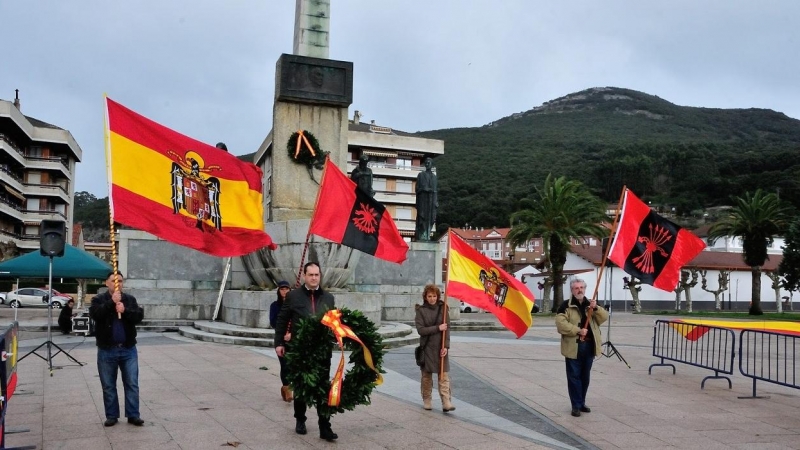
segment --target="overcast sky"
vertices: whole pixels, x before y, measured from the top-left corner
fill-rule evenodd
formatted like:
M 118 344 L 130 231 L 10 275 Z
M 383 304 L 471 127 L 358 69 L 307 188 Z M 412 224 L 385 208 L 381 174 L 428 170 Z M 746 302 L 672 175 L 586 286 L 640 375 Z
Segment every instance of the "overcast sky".
M 680 105 L 725 108 L 769 108 L 800 119 L 800 1 L 688 0 L 651 1 L 545 0 L 331 0 L 330 58 L 354 62 L 354 101 L 349 111 L 360 110 L 364 120 L 410 132 L 446 128 L 479 126 L 573 92 L 596 86 L 613 86 L 645 91 Z M 3 53 L 0 69 L 0 99 L 11 100 L 19 88 L 23 113 L 70 131 L 84 152 L 76 174 L 76 190 L 107 197 L 103 143 L 103 94 L 150 118 L 210 145 L 223 140 L 235 155 L 255 152 L 271 128 L 275 64 L 281 53 L 292 53 L 295 0 L 141 0 L 126 2 L 91 0 L 1 0 L 0 7 Z

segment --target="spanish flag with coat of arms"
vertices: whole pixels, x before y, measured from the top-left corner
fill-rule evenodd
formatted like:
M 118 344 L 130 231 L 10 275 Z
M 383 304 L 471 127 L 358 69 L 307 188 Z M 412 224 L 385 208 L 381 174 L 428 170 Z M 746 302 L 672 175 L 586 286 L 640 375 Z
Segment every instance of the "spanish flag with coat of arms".
M 533 307 L 534 297 L 526 285 L 498 267 L 492 260 L 471 247 L 453 232 L 449 230 L 448 235 L 449 248 L 446 295 L 459 299 L 473 306 L 484 309 L 498 317 L 500 323 L 515 334 L 518 338 L 525 334 L 532 323 L 531 311 Z
M 265 247 L 276 248 L 270 236 L 263 231 L 262 172 L 257 166 L 240 160 L 231 154 L 176 132 L 106 98 L 106 148 L 111 214 L 114 221 L 152 234 L 167 241 L 219 257 L 240 256 Z

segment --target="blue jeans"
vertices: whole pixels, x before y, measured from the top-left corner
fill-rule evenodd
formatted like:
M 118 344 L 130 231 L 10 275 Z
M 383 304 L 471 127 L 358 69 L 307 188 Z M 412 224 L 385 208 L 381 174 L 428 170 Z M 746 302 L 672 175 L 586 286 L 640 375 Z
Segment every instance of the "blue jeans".
M 573 410 L 586 406 L 585 401 L 586 396 L 590 382 L 590 375 L 594 357 L 594 342 L 590 341 L 578 342 L 578 351 L 576 359 L 572 359 L 566 358 L 566 371 L 568 386 L 568 392 Z
M 125 400 L 125 416 L 129 418 L 140 418 L 139 408 L 138 357 L 136 345 L 129 348 L 121 347 L 106 348 L 98 347 L 97 358 L 98 373 L 103 391 L 103 397 L 106 419 L 119 419 L 119 401 L 117 391 L 117 373 L 119 368 L 124 388 Z

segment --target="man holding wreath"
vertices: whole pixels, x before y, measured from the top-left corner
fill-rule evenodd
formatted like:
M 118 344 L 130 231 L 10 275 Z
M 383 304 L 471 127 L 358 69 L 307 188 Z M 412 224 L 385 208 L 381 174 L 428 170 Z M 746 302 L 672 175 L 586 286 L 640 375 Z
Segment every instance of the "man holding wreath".
M 274 342 L 276 354 L 281 358 L 286 354 L 287 340 L 291 340 L 291 334 L 286 334 L 290 326 L 296 325 L 301 319 L 312 318 L 319 320 L 327 311 L 335 309 L 335 300 L 333 295 L 325 291 L 320 287 L 321 277 L 320 265 L 316 262 L 309 262 L 303 267 L 304 281 L 302 286 L 289 292 L 279 313 L 275 328 L 275 338 Z M 320 434 L 320 438 L 330 441 L 336 440 L 339 436 L 332 431 L 329 417 L 324 415 L 320 410 L 320 405 L 327 402 L 327 398 L 317 398 L 316 404 Z M 296 423 L 295 432 L 304 436 L 307 432 L 306 419 L 307 404 L 296 396 L 293 401 Z M 325 373 L 330 374 L 330 355 L 333 351 L 331 346 Z M 289 363 L 289 371 L 293 370 Z

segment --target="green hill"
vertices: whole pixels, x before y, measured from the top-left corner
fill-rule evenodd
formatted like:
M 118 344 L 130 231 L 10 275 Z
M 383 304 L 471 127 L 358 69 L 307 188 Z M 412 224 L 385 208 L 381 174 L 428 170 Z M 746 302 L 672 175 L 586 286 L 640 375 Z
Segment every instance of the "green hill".
M 674 207 L 679 215 L 703 208 L 728 204 L 730 195 L 737 195 L 760 187 L 774 192 L 778 188 L 782 198 L 800 207 L 800 121 L 770 110 L 758 109 L 739 110 L 684 107 L 645 93 L 619 88 L 592 88 L 547 102 L 541 106 L 497 120 L 483 127 L 450 129 L 419 132 L 420 136 L 445 140 L 445 155 L 436 159 L 440 188 L 439 226 L 508 226 L 508 216 L 541 184 L 548 173 L 580 180 L 608 202 L 616 202 L 624 184 L 652 203 Z
M 679 216 L 730 203 L 730 196 L 761 188 L 778 194 L 800 209 L 800 121 L 771 110 L 759 109 L 716 109 L 678 106 L 656 96 L 622 88 L 592 88 L 549 101 L 539 107 L 502 118 L 482 127 L 425 131 L 417 135 L 445 140 L 445 155 L 436 159 L 440 192 L 439 229 L 449 226 L 508 226 L 510 214 L 526 201 L 549 173 L 582 181 L 599 196 L 612 204 L 618 200 L 622 186 L 626 185 L 646 201 L 675 209 Z M 93 209 L 93 202 L 76 202 L 76 220 L 103 228 L 107 223 L 107 199 L 99 199 L 106 202 Z M 238 158 L 252 162 L 253 153 Z M 106 218 L 97 217 L 103 210 Z

